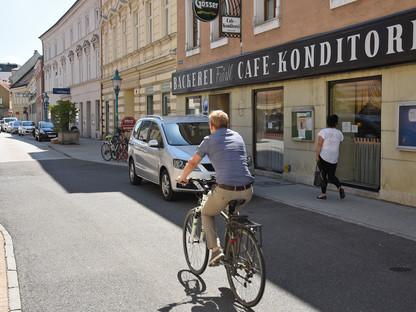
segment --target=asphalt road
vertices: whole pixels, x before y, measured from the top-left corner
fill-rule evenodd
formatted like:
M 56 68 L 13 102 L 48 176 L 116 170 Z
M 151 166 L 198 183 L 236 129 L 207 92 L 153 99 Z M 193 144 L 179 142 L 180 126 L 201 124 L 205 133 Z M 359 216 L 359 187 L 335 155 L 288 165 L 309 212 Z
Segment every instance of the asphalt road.
M 127 168 L 71 159 L 47 148 L 47 142 L 40 142 L 0 133 L 0 222 L 13 238 L 23 311 L 226 311 L 247 311 L 235 303 L 223 267 L 210 268 L 199 278 L 187 271 L 182 249 L 182 225 L 185 214 L 197 201 L 191 194 L 175 202 L 165 202 L 161 197 L 159 187 L 146 182 L 139 186 L 129 185 Z M 266 262 L 267 276 L 266 290 L 263 299 L 252 311 L 414 311 L 416 304 L 416 242 L 257 197 L 250 202 L 244 211 L 254 220 L 263 224 L 263 250 Z

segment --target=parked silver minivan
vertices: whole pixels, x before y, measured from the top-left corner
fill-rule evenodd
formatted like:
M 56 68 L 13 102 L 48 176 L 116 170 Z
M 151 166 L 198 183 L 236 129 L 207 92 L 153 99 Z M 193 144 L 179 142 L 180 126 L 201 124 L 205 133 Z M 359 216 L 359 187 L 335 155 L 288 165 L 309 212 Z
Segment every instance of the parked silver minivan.
M 184 185 L 176 183 L 176 177 L 180 175 L 188 160 L 192 157 L 195 152 L 197 147 L 202 141 L 204 137 L 210 134 L 209 125 L 209 118 L 205 115 L 187 115 L 183 116 L 147 116 L 137 121 L 130 137 L 128 148 L 129 176 L 131 184 L 141 184 L 143 178 L 156 184 L 160 185 L 163 198 L 168 201 L 173 200 L 177 192 L 196 192 L 196 187 L 190 184 Z M 189 177 L 208 179 L 215 174 L 213 167 L 208 157 L 204 157 L 201 162 Z

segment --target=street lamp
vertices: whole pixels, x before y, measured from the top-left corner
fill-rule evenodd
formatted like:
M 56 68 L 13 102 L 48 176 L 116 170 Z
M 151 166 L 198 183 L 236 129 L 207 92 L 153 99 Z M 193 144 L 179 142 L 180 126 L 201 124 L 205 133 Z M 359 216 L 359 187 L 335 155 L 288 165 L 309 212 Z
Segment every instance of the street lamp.
M 45 118 L 46 122 L 48 119 L 48 111 L 49 101 L 49 97 L 45 91 L 44 100 L 44 104 Z
M 119 133 L 118 132 L 118 96 L 121 86 L 122 79 L 120 77 L 118 73 L 118 70 L 116 70 L 115 73 L 115 75 L 112 79 L 112 85 L 115 92 L 116 104 L 115 102 L 116 108 L 116 117 L 115 130 L 115 134 Z

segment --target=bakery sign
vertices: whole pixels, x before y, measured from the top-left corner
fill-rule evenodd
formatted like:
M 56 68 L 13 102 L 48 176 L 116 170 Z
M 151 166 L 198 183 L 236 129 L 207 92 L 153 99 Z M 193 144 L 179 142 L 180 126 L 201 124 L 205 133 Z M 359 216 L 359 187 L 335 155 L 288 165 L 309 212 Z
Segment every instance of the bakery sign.
M 204 22 L 209 22 L 217 18 L 219 11 L 219 0 L 192 0 L 192 9 L 194 14 L 196 18 Z
M 245 54 L 220 61 L 174 72 L 172 76 L 172 94 L 181 94 L 206 90 L 211 90 L 236 86 L 285 80 L 332 73 L 356 70 L 416 61 L 416 8 L 408 11 L 328 33 L 302 39 L 266 49 Z

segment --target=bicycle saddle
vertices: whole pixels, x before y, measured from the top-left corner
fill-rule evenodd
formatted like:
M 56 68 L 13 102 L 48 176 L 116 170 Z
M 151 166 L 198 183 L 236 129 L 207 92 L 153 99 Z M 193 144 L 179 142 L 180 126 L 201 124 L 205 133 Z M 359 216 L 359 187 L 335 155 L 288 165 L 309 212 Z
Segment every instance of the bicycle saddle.
M 228 203 L 229 209 L 229 214 L 233 214 L 235 210 L 236 207 L 244 204 L 245 202 L 244 198 L 239 200 L 232 200 Z

